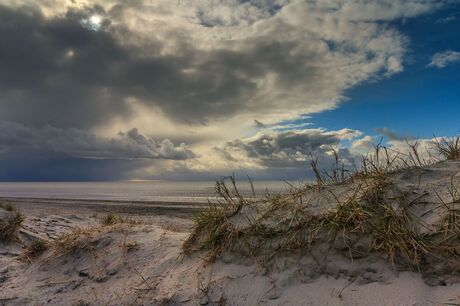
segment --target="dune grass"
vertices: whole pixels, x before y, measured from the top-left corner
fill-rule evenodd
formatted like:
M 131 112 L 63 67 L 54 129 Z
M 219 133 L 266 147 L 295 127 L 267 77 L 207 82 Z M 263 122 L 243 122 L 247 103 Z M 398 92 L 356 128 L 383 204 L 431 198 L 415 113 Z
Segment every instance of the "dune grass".
M 434 147 L 437 153 L 447 160 L 460 160 L 460 136 L 456 137 L 447 138 L 443 137 L 440 139 L 436 139 L 433 141 Z
M 23 258 L 24 258 L 30 261 L 34 258 L 39 256 L 49 249 L 50 245 L 50 243 L 44 240 L 40 239 L 33 241 L 30 245 L 27 246 L 23 254 Z
M 51 246 L 54 254 L 59 255 L 63 255 L 75 253 L 79 250 L 84 250 L 91 249 L 92 243 L 92 238 L 102 231 L 102 229 L 98 227 L 93 227 L 84 229 L 80 228 L 76 228 L 72 231 L 68 233 L 61 235 L 59 238 L 52 242 Z
M 101 220 L 101 223 L 106 226 L 112 226 L 118 224 L 132 224 L 130 225 L 140 224 L 141 222 L 132 218 L 125 216 L 120 215 L 113 212 L 110 212 L 104 216 Z
M 424 269 L 420 264 L 429 258 L 435 258 L 446 262 L 459 260 L 458 248 L 460 235 L 460 207 L 454 204 L 460 203 L 460 193 L 453 183 L 451 187 L 452 203 L 444 203 L 445 211 L 442 223 L 438 225 L 434 233 L 429 233 L 419 230 L 428 226 L 409 209 L 412 204 L 402 195 L 395 198 L 392 192 L 394 186 L 388 175 L 392 172 L 424 167 L 439 161 L 430 154 L 428 159 L 423 159 L 419 151 L 419 142 L 408 143 L 408 153 L 394 152 L 379 144 L 375 145 L 373 153 L 363 157 L 360 168 L 347 169 L 335 152 L 335 162 L 330 171 L 319 170 L 317 160 L 312 158 L 311 167 L 316 181 L 301 188 L 294 188 L 283 194 L 269 194 L 262 198 L 247 200 L 239 193 L 234 178 L 228 184 L 223 180 L 217 182 L 216 190 L 221 202 L 217 204 L 210 204 L 209 208 L 194 216 L 194 228 L 183 246 L 184 253 L 188 254 L 198 251 L 207 251 L 207 261 L 213 261 L 226 251 L 234 252 L 266 262 L 277 255 L 301 251 L 308 251 L 322 244 L 333 245 L 336 240 L 343 241 L 351 258 L 355 255 L 359 244 L 359 252 L 367 254 L 374 252 L 382 254 L 396 267 L 396 264 L 420 270 Z M 316 192 L 328 192 L 335 203 L 332 208 L 315 214 L 310 211 L 309 202 L 302 199 L 307 190 L 319 190 Z M 456 159 L 454 152 L 458 149 L 458 138 L 447 140 L 442 147 L 448 148 L 448 154 L 437 153 L 445 159 Z M 350 192 L 344 197 L 324 188 L 333 185 L 349 186 Z
M 112 212 L 109 212 L 102 221 L 103 224 L 108 226 L 113 225 L 119 223 L 123 223 L 124 221 L 122 217 Z
M 272 204 L 268 211 L 268 216 L 261 215 L 256 219 L 248 220 L 247 226 L 239 228 L 234 226 L 228 213 L 217 205 L 201 213 L 195 218 L 195 228 L 183 247 L 186 253 L 199 250 L 209 250 L 208 260 L 211 261 L 218 257 L 220 253 L 226 250 L 236 250 L 249 256 L 258 256 L 267 250 L 271 256 L 292 251 L 311 248 L 313 243 L 332 243 L 336 239 L 341 239 L 347 244 L 350 254 L 354 254 L 353 245 L 360 237 L 370 237 L 365 253 L 380 251 L 386 254 L 389 261 L 394 264 L 398 257 L 411 266 L 418 266 L 420 255 L 430 252 L 435 247 L 428 243 L 423 235 L 419 234 L 410 217 L 402 207 L 395 208 L 383 200 L 388 182 L 382 179 L 366 186 L 359 185 L 352 194 L 342 201 L 336 196 L 337 206 L 319 215 L 314 215 L 308 212 L 306 207 L 292 204 L 288 205 Z
M 4 223 L 0 223 L 0 241 L 5 242 L 10 242 L 16 239 L 17 237 L 17 233 L 21 226 L 25 218 L 24 217 L 21 213 L 11 206 L 10 205 L 6 205 L 0 204 L 0 208 L 2 208 L 14 214 L 13 218 L 9 220 L 8 220 Z
M 183 245 L 183 249 L 185 253 L 190 253 L 198 250 L 209 249 L 213 250 L 210 256 L 214 258 L 226 247 L 230 246 L 230 242 L 235 236 L 236 232 L 232 224 L 226 221 L 230 218 L 238 214 L 245 205 L 249 205 L 251 201 L 242 196 L 238 190 L 234 176 L 230 176 L 216 181 L 215 187 L 215 191 L 219 198 L 217 203 L 209 202 L 208 208 L 195 214 L 192 218 L 194 224 L 194 228 L 191 234 L 186 240 Z M 200 235 L 203 233 L 208 233 L 208 235 Z M 228 180 L 231 187 L 227 185 Z
M 17 211 L 12 205 L 8 204 L 6 204 L 0 203 L 0 208 L 4 209 L 8 211 L 13 212 Z
M 330 213 L 325 215 L 326 225 L 331 224 L 340 230 L 341 234 L 348 233 L 352 233 L 371 238 L 368 247 L 368 252 L 375 251 L 381 251 L 386 254 L 390 262 L 394 264 L 397 258 L 401 256 L 402 260 L 410 265 L 418 265 L 420 259 L 420 255 L 429 253 L 433 247 L 417 229 L 417 221 L 412 220 L 411 216 L 405 208 L 404 203 L 400 201 L 395 207 L 386 201 L 386 190 L 391 183 L 384 178 L 377 180 L 373 180 L 372 184 L 363 189 L 362 191 L 358 188 L 353 197 L 341 203 L 339 202 L 336 209 Z

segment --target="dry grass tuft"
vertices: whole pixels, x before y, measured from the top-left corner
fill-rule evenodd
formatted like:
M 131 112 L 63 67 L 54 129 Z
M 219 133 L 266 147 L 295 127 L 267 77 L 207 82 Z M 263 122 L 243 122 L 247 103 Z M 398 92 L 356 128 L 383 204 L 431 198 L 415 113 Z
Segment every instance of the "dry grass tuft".
M 392 184 L 387 180 L 382 178 L 380 179 L 374 179 L 370 185 L 364 187 L 358 186 L 352 195 L 348 197 L 344 202 L 337 199 L 338 203 L 337 208 L 325 214 L 323 218 L 323 225 L 328 228 L 334 228 L 335 238 L 339 235 L 341 239 L 348 243 L 350 254 L 353 254 L 352 237 L 366 237 L 369 241 L 367 248 L 366 253 L 373 251 L 383 251 L 393 265 L 398 258 L 411 266 L 418 266 L 422 255 L 430 253 L 433 247 L 427 242 L 425 237 L 418 233 L 418 228 L 407 211 L 402 203 L 396 207 L 387 201 L 387 189 Z
M 460 243 L 458 240 L 460 237 L 460 192 L 459 188 L 455 185 L 454 181 L 454 177 L 451 177 L 451 185 L 449 191 L 452 201 L 447 204 L 438 194 L 438 197 L 441 203 L 443 220 L 438 227 L 438 232 L 443 235 L 442 239 L 442 243 L 446 249 L 447 249 L 451 252 L 458 253 L 457 255 L 460 255 L 460 253 L 456 251 L 455 245 L 459 245 Z
M 431 156 L 427 159 L 421 158 L 420 143 L 418 140 L 411 142 L 407 141 L 408 153 L 403 153 L 392 150 L 381 144 L 382 140 L 379 143 L 375 144 L 373 150 L 366 155 L 362 156 L 359 167 L 349 167 L 345 162 L 341 160 L 337 151 L 332 149 L 331 154 L 334 159 L 330 169 L 320 170 L 318 164 L 318 158 L 311 157 L 310 166 L 316 181 L 316 186 L 321 186 L 333 184 L 340 184 L 381 177 L 389 173 L 415 167 L 424 167 L 437 161 Z
M 16 210 L 12 205 L 8 204 L 6 204 L 0 203 L 0 208 L 2 208 L 6 210 L 11 212 L 15 212 Z
M 253 218 L 246 217 L 245 226 L 236 226 L 231 218 L 238 213 L 229 206 L 212 205 L 194 218 L 195 225 L 194 229 L 183 246 L 184 253 L 189 254 L 195 251 L 208 250 L 208 260 L 213 261 L 224 251 L 236 251 L 245 256 L 257 258 L 266 262 L 278 254 L 311 249 L 320 243 L 332 243 L 337 239 L 343 240 L 347 247 L 351 258 L 358 253 L 383 252 L 392 264 L 398 263 L 419 269 L 420 262 L 424 257 L 435 253 L 440 246 L 418 232 L 419 220 L 414 220 L 402 202 L 395 207 L 392 201 L 387 201 L 391 183 L 381 175 L 370 180 L 365 184 L 358 185 L 352 193 L 342 200 L 335 196 L 338 206 L 319 215 L 313 215 L 307 211 L 310 204 L 297 201 L 288 202 L 285 198 L 270 197 L 271 202 L 258 203 L 265 210 Z M 360 239 L 369 242 L 356 250 L 355 243 Z
M 215 191 L 219 198 L 217 203 L 209 202 L 208 208 L 195 214 L 192 218 L 195 225 L 191 233 L 183 245 L 183 252 L 186 254 L 199 250 L 210 249 L 212 250 L 209 255 L 209 260 L 215 259 L 223 250 L 231 245 L 233 240 L 237 238 L 238 232 L 229 220 L 234 216 L 240 213 L 242 208 L 249 205 L 254 202 L 254 198 L 249 199 L 244 197 L 239 191 L 236 184 L 234 175 L 217 180 L 215 187 Z M 252 186 L 254 196 L 256 195 Z
M 101 221 L 103 225 L 110 226 L 118 224 L 132 224 L 130 225 L 140 224 L 141 222 L 128 217 L 124 217 L 112 212 L 111 212 L 107 214 Z
M 433 142 L 434 147 L 436 152 L 447 160 L 460 160 L 460 136 L 456 136 L 456 137 L 436 139 Z
M 102 231 L 101 229 L 97 227 L 83 229 L 79 228 L 74 229 L 72 232 L 64 234 L 54 241 L 51 246 L 53 247 L 54 254 L 61 255 L 65 255 L 73 253 L 79 250 L 88 250 L 92 248 L 92 238 Z
M 1 205 L 0 207 L 14 214 L 13 218 L 9 220 L 6 221 L 6 223 L 0 223 L 0 241 L 5 242 L 10 242 L 16 239 L 17 239 L 17 233 L 21 226 L 25 218 L 22 214 L 11 206 L 9 206 Z
M 336 150 L 332 150 L 331 153 L 334 157 L 334 161 L 329 171 L 325 170 L 320 170 L 318 167 L 318 158 L 311 158 L 310 166 L 314 174 L 316 181 L 317 185 L 332 184 L 341 183 L 347 181 L 350 177 L 350 173 L 353 171 L 348 170 L 345 165 L 340 159 L 338 152 Z
M 39 256 L 49 249 L 50 246 L 48 242 L 40 239 L 33 242 L 29 245 L 27 247 L 24 253 L 23 252 L 23 257 L 30 261 L 31 259 Z
M 124 221 L 122 217 L 112 212 L 111 212 L 106 215 L 106 216 L 102 221 L 104 225 L 108 225 L 108 226 L 120 223 L 123 223 Z

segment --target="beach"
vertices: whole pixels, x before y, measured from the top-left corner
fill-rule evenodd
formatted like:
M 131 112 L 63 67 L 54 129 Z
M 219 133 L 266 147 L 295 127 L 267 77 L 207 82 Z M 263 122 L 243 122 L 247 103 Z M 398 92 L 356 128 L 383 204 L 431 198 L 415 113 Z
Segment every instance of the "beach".
M 236 244 L 210 257 L 212 250 L 199 249 L 201 239 L 192 243 L 199 251 L 188 251 L 186 246 L 190 241 L 191 233 L 197 233 L 191 216 L 206 209 L 205 203 L 175 203 L 62 199 L 2 198 L 3 207 L 10 205 L 19 211 L 25 218 L 18 232 L 18 240 L 0 246 L 0 305 L 251 305 L 455 305 L 460 303 L 460 280 L 454 270 L 447 270 L 432 258 L 420 263 L 419 270 L 400 261 L 391 262 L 384 254 L 374 251 L 366 254 L 352 253 L 345 244 L 336 241 L 332 244 L 318 240 L 306 249 L 284 246 L 284 252 L 274 254 L 273 244 L 282 243 L 284 238 L 263 238 L 264 243 L 249 255 L 245 246 Z M 427 223 L 434 225 L 440 220 L 436 214 L 420 213 L 434 206 L 436 195 L 424 195 L 435 188 L 441 197 L 449 198 L 447 182 L 451 175 L 458 176 L 460 164 L 456 162 L 445 162 L 427 167 L 405 170 L 388 175 L 401 191 L 412 190 L 408 201 Z M 272 210 L 272 216 L 276 222 L 266 219 L 266 224 L 291 226 L 290 233 L 295 233 L 294 207 L 320 212 L 326 209 L 332 191 L 342 197 L 355 188 L 354 183 L 325 186 L 325 190 L 307 189 L 300 191 L 304 199 L 312 198 L 306 207 L 306 200 L 296 200 L 279 211 L 286 215 L 278 215 L 278 210 Z M 228 220 L 243 234 L 247 226 L 251 230 L 264 206 L 260 206 L 255 212 L 250 204 Z M 38 254 L 31 253 L 30 246 L 37 240 L 49 242 L 49 247 Z M 353 252 L 359 249 L 359 241 L 353 241 Z
M 146 306 L 245 305 L 377 306 L 386 305 L 417 306 L 460 305 L 460 0 L 0 0 L 0 306 Z
M 154 219 L 158 217 L 173 218 L 178 218 L 188 220 L 195 211 L 207 207 L 208 203 L 204 202 L 187 203 L 175 202 L 167 202 L 125 201 L 103 200 L 88 200 L 66 199 L 23 198 L 0 198 L 1 202 L 6 205 L 11 205 L 28 215 L 41 216 L 41 215 L 58 214 L 64 216 L 73 215 L 77 215 L 81 217 L 89 217 L 97 214 L 102 215 L 110 212 L 147 220 L 150 218 Z

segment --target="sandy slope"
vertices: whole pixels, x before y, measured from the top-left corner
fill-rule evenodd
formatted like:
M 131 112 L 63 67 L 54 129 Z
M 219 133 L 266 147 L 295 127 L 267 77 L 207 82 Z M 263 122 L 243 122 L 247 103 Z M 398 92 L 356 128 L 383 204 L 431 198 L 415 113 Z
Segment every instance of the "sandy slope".
M 233 258 L 205 266 L 199 258 L 181 258 L 180 253 L 181 242 L 188 234 L 169 231 L 155 225 L 139 226 L 117 225 L 93 232 L 90 239 L 90 248 L 66 255 L 58 254 L 49 251 L 31 263 L 18 260 L 14 258 L 21 250 L 14 246 L 9 247 L 10 254 L 2 253 L 3 259 L 0 270 L 1 287 L 0 300 L 1 305 L 199 305 L 339 305 L 435 305 L 448 302 L 460 302 L 460 284 L 450 284 L 446 286 L 428 286 L 418 274 L 409 272 L 397 274 L 387 264 L 380 262 L 351 268 L 348 273 L 356 275 L 356 280 L 351 284 L 350 276 L 334 277 L 327 275 L 309 278 L 292 268 L 279 272 L 267 273 L 254 264 L 245 264 Z
M 444 303 L 460 304 L 460 282 L 455 273 L 424 275 L 404 269 L 398 273 L 381 254 L 373 254 L 352 260 L 338 252 L 331 252 L 329 248 L 316 248 L 310 254 L 296 253 L 275 258 L 270 269 L 264 268 L 253 259 L 231 252 L 224 253 L 213 264 L 207 264 L 200 258 L 205 253 L 196 253 L 189 256 L 181 256 L 181 245 L 188 235 L 188 226 L 183 220 L 163 215 L 150 220 L 152 224 L 101 226 L 99 220 L 88 215 L 78 216 L 78 205 L 72 214 L 69 209 L 48 215 L 33 209 L 25 210 L 27 218 L 20 237 L 26 242 L 37 237 L 51 240 L 78 227 L 93 229 L 79 234 L 80 247 L 67 253 L 52 248 L 40 256 L 29 261 L 21 258 L 22 249 L 19 242 L 0 245 L 0 305 L 222 305 L 440 305 Z M 406 170 L 392 174 L 391 178 L 401 194 L 405 194 L 414 211 L 419 213 L 429 225 L 436 225 L 440 218 L 439 203 L 441 198 L 448 203 L 450 197 L 449 188 L 452 179 L 460 181 L 460 162 L 446 162 L 423 169 Z M 310 191 L 303 196 L 310 199 L 313 210 L 322 210 L 326 204 L 331 206 L 331 201 L 327 199 L 329 193 Z M 346 194 L 348 186 L 331 186 L 338 193 Z M 241 220 L 234 220 L 242 227 Z

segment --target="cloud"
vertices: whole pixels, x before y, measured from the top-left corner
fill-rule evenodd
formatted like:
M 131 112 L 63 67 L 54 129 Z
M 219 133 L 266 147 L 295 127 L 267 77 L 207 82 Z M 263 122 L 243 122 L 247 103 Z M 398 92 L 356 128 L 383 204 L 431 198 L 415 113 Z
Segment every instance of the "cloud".
M 357 131 L 300 130 L 299 126 L 284 124 L 307 114 L 337 107 L 345 98 L 346 90 L 363 82 L 379 80 L 403 71 L 408 39 L 393 26 L 395 20 L 415 17 L 442 7 L 445 1 L 423 0 L 342 1 L 238 0 L 155 1 L 87 0 L 4 0 L 0 6 L 0 123 L 3 130 L 0 134 L 0 160 L 4 166 L 13 161 L 20 149 L 27 151 L 22 156 L 36 162 L 35 167 L 40 172 L 39 154 L 44 156 L 43 165 L 49 165 L 55 160 L 69 160 L 69 166 L 58 168 L 71 176 L 73 164 L 82 177 L 110 177 L 97 173 L 97 160 L 106 166 L 101 170 L 112 174 L 118 160 L 122 175 L 143 169 L 146 177 L 149 171 L 175 171 L 182 166 L 186 171 L 209 172 L 233 165 L 250 169 L 276 169 L 281 173 L 285 167 L 291 171 L 305 162 L 310 153 L 327 155 L 327 150 L 359 136 Z M 113 137 L 118 130 L 128 131 Z M 139 134 L 137 127 L 149 136 Z
M 455 16 L 446 16 L 448 17 L 441 18 L 436 21 L 436 23 L 443 24 L 444 24 L 455 21 L 456 19 L 457 21 L 457 17 Z
M 320 129 L 305 129 L 307 130 L 289 131 L 263 131 L 250 138 L 231 141 L 226 143 L 219 151 L 226 153 L 221 155 L 228 160 L 240 164 L 244 164 L 246 168 L 251 168 L 247 165 L 253 164 L 253 168 L 296 168 L 300 167 L 304 171 L 312 157 L 316 157 L 320 158 L 322 162 L 327 164 L 326 160 L 330 160 L 331 152 L 334 150 L 339 151 L 344 159 L 351 157 L 349 150 L 345 149 L 341 142 L 345 140 L 351 140 L 361 135 L 361 132 L 349 129 L 344 129 L 336 131 L 327 131 Z
M 9 150 L 0 153 L 0 180 L 5 181 L 105 181 L 126 180 L 138 177 L 138 173 L 141 173 L 151 165 L 151 161 L 144 159 L 94 159 L 74 157 L 62 153 L 50 151 L 43 149 L 32 149 L 30 148 L 26 151 L 19 148 L 10 148 Z
M 372 150 L 374 147 L 375 140 L 374 139 L 372 136 L 367 135 L 363 137 L 352 142 L 351 148 L 356 151 L 361 153 L 364 154 Z
M 12 149 L 31 150 L 44 150 L 59 153 L 78 158 L 95 159 L 160 159 L 183 160 L 194 158 L 195 154 L 183 143 L 177 146 L 167 139 L 160 141 L 156 141 L 151 137 L 140 134 L 137 129 L 133 129 L 127 132 L 120 132 L 115 138 L 101 138 L 87 132 L 77 129 L 64 129 L 47 126 L 39 129 L 11 122 L 0 122 L 0 150 L 7 151 Z
M 263 123 L 255 119 L 254 122 L 255 126 L 258 128 L 266 128 L 266 125 Z
M 430 67 L 443 68 L 449 65 L 460 61 L 460 52 L 449 50 L 447 51 L 439 52 L 433 55 L 431 61 L 428 65 Z
M 305 1 L 196 1 L 186 4 L 170 0 L 151 3 L 140 1 L 125 2 L 101 1 L 84 6 L 77 1 L 67 8 L 60 4 L 53 15 L 52 6 L 40 1 L 40 11 L 34 2 L 20 1 L 28 6 L 0 7 L 1 63 L 0 94 L 1 119 L 37 125 L 49 124 L 61 127 L 89 128 L 106 124 L 118 117 L 130 118 L 132 110 L 128 100 L 133 99 L 156 110 L 173 121 L 195 125 L 210 124 L 244 115 L 269 123 L 335 107 L 343 98 L 342 91 L 371 78 L 378 78 L 402 71 L 406 40 L 399 32 L 390 27 L 381 25 L 380 21 L 416 16 L 437 6 L 432 1 L 381 1 L 377 2 Z
M 374 130 L 381 135 L 384 136 L 389 137 L 387 138 L 391 141 L 401 141 L 405 142 L 407 140 L 412 140 L 416 138 L 412 136 L 403 135 L 399 135 L 394 131 L 386 127 L 383 128 L 375 128 Z

